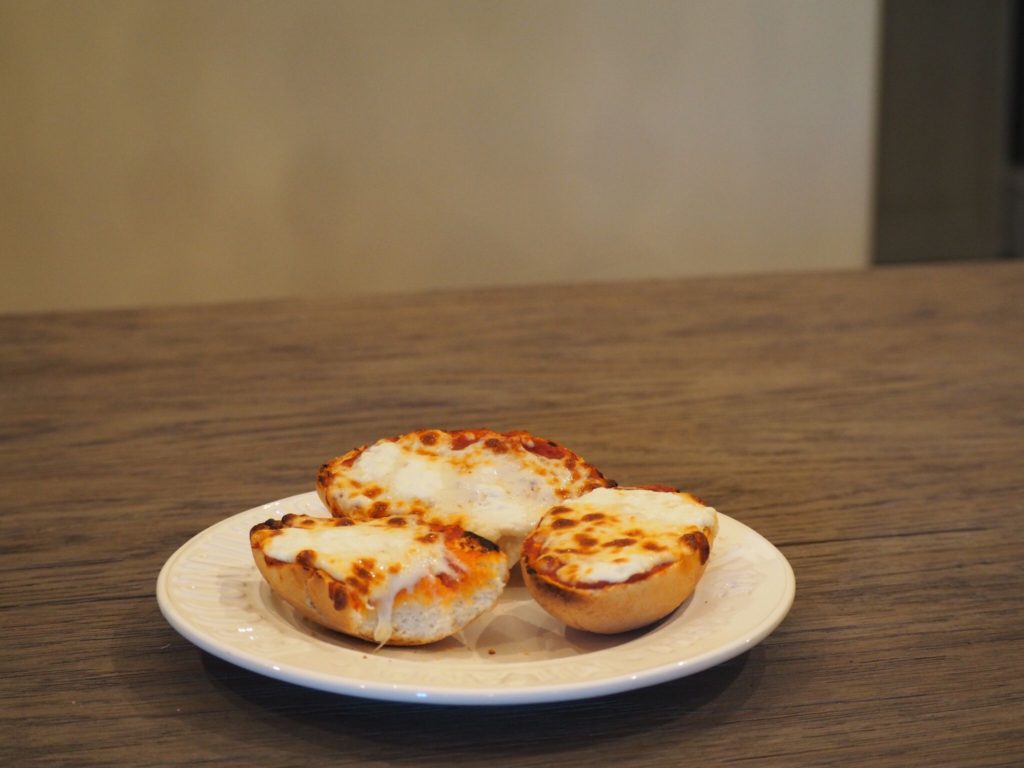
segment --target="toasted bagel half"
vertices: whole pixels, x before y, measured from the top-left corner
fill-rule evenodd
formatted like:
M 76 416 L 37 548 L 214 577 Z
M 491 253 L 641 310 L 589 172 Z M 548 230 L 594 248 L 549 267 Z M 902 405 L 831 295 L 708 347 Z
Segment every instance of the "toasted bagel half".
M 305 617 L 328 628 L 378 644 L 423 645 L 453 635 L 496 602 L 509 578 L 506 557 L 493 543 L 453 525 L 432 524 L 404 515 L 358 521 L 347 518 L 320 518 L 303 515 L 286 515 L 282 520 L 269 520 L 252 527 L 250 541 L 254 561 L 273 591 Z
M 424 429 L 359 447 L 322 465 L 317 475 L 317 493 L 333 515 L 361 519 L 413 514 L 460 526 L 500 545 L 512 565 L 518 560 L 522 541 L 548 507 L 596 488 L 616 485 L 576 454 L 557 443 L 522 431 L 501 433 L 486 429 L 454 430 Z
M 545 610 L 571 627 L 598 633 L 617 633 L 645 626 L 671 613 L 693 592 L 705 569 L 718 528 L 717 512 L 692 495 L 671 490 L 600 488 L 552 507 L 525 541 L 521 560 L 524 581 L 533 597 Z

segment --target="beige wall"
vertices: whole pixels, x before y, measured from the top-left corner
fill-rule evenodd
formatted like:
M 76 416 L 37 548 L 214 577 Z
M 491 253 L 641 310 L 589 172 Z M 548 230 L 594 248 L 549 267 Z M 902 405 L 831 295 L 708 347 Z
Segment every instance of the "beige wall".
M 867 262 L 877 6 L 876 0 L 681 2 L 176 2 L 45 2 L 0 0 L 0 259 L 0 311 L 327 294 L 442 286 L 858 266 Z

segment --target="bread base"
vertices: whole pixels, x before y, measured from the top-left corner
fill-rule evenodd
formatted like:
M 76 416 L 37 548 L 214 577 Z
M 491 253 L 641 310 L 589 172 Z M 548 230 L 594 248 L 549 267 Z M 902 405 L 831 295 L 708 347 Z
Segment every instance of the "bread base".
M 588 588 L 566 585 L 543 576 L 522 560 L 521 569 L 524 581 L 533 598 L 549 613 L 573 628 L 601 634 L 613 634 L 640 628 L 665 617 L 681 605 L 693 592 L 706 567 L 698 557 L 684 557 L 638 581 Z

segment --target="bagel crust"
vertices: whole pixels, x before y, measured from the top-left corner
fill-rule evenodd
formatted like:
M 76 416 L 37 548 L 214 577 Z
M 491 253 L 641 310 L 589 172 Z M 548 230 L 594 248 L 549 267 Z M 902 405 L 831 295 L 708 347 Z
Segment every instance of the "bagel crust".
M 333 515 L 361 519 L 410 514 L 460 526 L 498 544 L 508 556 L 510 564 L 517 562 L 522 542 L 548 507 L 600 487 L 614 486 L 596 469 L 566 447 L 523 431 L 499 433 L 488 429 L 441 430 L 424 429 L 359 447 L 320 466 L 316 484 L 318 495 Z
M 301 515 L 286 515 L 282 520 L 270 520 L 252 527 L 250 540 L 254 561 L 273 591 L 308 619 L 336 631 L 383 645 L 422 645 L 449 637 L 495 604 L 509 578 L 506 558 L 494 544 L 457 527 L 432 524 L 404 516 L 357 521 L 346 518 L 318 518 Z
M 521 561 L 524 581 L 533 597 L 546 611 L 569 626 L 596 633 L 618 633 L 642 627 L 663 618 L 684 602 L 693 592 L 705 569 L 718 528 L 716 511 L 691 495 L 668 489 L 619 489 L 599 489 L 551 508 L 525 542 Z

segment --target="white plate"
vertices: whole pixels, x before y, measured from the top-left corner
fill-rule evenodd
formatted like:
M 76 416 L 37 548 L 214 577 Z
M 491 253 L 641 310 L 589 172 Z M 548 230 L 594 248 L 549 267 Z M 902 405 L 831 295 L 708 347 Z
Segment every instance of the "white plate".
M 441 704 L 516 704 L 593 697 L 642 687 L 700 672 L 749 650 L 779 625 L 792 604 L 796 585 L 790 564 L 772 544 L 744 524 L 720 514 L 720 530 L 706 571 L 694 595 L 665 620 L 645 629 L 614 636 L 600 636 L 568 629 L 532 602 L 517 573 L 494 609 L 451 638 L 425 647 L 375 649 L 372 645 L 331 632 L 307 622 L 273 594 L 252 562 L 247 533 L 255 523 L 293 513 L 328 516 L 315 493 L 306 493 L 239 513 L 205 530 L 183 545 L 164 565 L 157 582 L 157 599 L 167 621 L 193 644 L 229 662 L 273 678 L 321 690 L 376 699 Z

